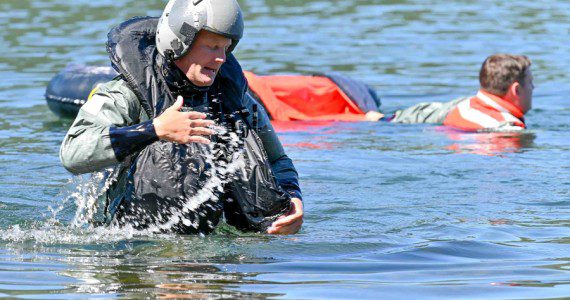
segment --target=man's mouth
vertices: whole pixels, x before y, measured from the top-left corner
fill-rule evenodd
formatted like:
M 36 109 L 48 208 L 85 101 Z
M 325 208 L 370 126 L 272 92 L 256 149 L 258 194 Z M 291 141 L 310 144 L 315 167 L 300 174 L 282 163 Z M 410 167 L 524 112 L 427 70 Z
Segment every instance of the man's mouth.
M 217 69 L 206 67 L 204 67 L 204 71 L 205 69 L 208 73 L 212 73 L 212 75 L 216 74 L 217 73 Z

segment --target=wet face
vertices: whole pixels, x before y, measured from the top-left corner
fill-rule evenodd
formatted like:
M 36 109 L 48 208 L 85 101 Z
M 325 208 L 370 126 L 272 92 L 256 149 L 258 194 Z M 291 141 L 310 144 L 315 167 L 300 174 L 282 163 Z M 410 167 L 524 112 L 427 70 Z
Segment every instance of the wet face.
M 534 86 L 533 81 L 533 76 L 531 71 L 529 67 L 525 73 L 525 77 L 523 81 L 517 88 L 518 100 L 516 104 L 519 106 L 523 113 L 527 113 L 532 107 L 532 99 Z
M 226 53 L 231 44 L 232 40 L 217 34 L 206 31 L 200 31 L 197 36 L 191 48 L 186 55 L 175 61 L 175 63 L 178 67 L 194 85 L 203 87 L 212 85 L 219 70 L 226 59 Z

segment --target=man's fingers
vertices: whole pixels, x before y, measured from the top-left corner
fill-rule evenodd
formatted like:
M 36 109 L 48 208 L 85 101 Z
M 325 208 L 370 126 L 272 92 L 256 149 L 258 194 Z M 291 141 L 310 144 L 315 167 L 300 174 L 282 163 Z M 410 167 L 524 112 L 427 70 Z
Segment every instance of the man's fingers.
M 302 220 L 303 218 L 303 204 L 301 200 L 297 198 L 292 198 L 291 201 L 292 206 L 290 212 L 289 210 L 288 214 L 280 217 L 271 225 L 271 227 L 275 227 L 288 226 L 293 223 L 297 220 Z
M 293 234 L 297 233 L 300 229 L 303 223 L 303 219 L 299 219 L 287 226 L 276 227 L 272 226 L 267 229 L 267 233 L 272 234 Z
M 187 144 L 192 143 L 210 144 L 210 140 L 206 138 L 199 136 L 189 136 L 186 141 Z
M 189 127 L 207 127 L 215 124 L 215 122 L 211 120 L 205 120 L 199 119 L 201 120 L 188 120 L 187 122 Z
M 191 112 L 183 112 L 183 113 L 187 119 L 192 119 L 190 120 L 199 119 L 204 119 L 208 116 L 206 114 L 199 112 L 193 111 L 189 111 Z
M 189 131 L 189 135 L 193 136 L 196 135 L 211 135 L 215 134 L 215 131 L 211 129 L 203 127 L 191 127 Z
M 183 104 L 183 98 L 182 96 L 178 96 L 175 102 L 169 109 L 172 109 L 178 111 L 182 108 Z
M 288 224 L 278 225 L 277 226 L 273 225 L 271 226 L 279 231 L 283 230 L 286 228 L 295 228 L 296 226 L 301 227 L 301 226 L 303 223 L 303 219 L 295 219 L 294 221 Z
M 278 227 L 285 226 L 289 225 L 293 223 L 298 219 L 301 218 L 302 220 L 302 214 L 300 213 L 296 213 L 291 215 L 290 215 L 279 218 L 279 219 L 272 223 L 271 227 Z

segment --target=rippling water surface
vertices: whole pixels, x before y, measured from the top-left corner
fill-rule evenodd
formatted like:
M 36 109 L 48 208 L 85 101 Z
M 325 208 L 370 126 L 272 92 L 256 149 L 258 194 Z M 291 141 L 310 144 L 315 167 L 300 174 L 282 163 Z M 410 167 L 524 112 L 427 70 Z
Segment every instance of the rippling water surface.
M 236 52 L 244 68 L 263 74 L 338 71 L 371 84 L 382 97 L 385 112 L 424 101 L 444 101 L 476 92 L 478 69 L 485 56 L 496 52 L 523 53 L 532 59 L 536 86 L 534 108 L 527 116 L 528 132 L 521 134 L 457 134 L 432 125 L 398 125 L 382 123 L 320 123 L 276 124 L 288 152 L 300 172 L 306 210 L 305 226 L 299 235 L 284 237 L 239 234 L 224 225 L 213 236 L 201 237 L 168 235 L 140 236 L 104 229 L 77 229 L 70 226 L 76 210 L 77 186 L 90 185 L 89 177 L 74 178 L 61 167 L 57 152 L 71 120 L 61 120 L 48 110 L 42 95 L 51 76 L 70 63 L 108 65 L 104 44 L 109 28 L 134 15 L 160 15 L 163 1 L 3 0 L 0 4 L 0 132 L 0 297 L 45 298 L 141 297 L 250 298 L 559 298 L 570 297 L 570 154 L 570 107 L 568 103 L 570 59 L 570 5 L 565 1 L 360 1 L 304 1 L 240 0 L 246 16 L 246 33 Z

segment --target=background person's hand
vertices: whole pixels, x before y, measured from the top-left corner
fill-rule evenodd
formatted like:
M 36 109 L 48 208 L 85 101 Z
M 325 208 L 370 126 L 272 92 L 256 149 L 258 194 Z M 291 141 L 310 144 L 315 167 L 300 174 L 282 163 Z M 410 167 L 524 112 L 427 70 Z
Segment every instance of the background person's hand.
M 214 122 L 210 120 L 206 120 L 206 114 L 192 111 L 190 112 L 181 112 L 180 110 L 183 105 L 183 99 L 180 95 L 174 104 L 168 108 L 159 116 L 153 120 L 153 124 L 158 137 L 161 139 L 182 144 L 194 143 L 200 143 L 207 144 L 211 141 L 205 137 L 216 133 L 211 129 L 206 127 L 214 124 Z
M 365 118 L 368 122 L 369 121 L 375 122 L 378 121 L 384 117 L 385 117 L 385 115 L 379 112 L 375 111 L 370 111 L 365 114 Z
M 281 216 L 267 229 L 267 233 L 272 234 L 295 234 L 300 230 L 303 223 L 303 204 L 301 200 L 297 198 L 292 198 L 291 200 L 292 206 L 290 211 L 285 215 Z

